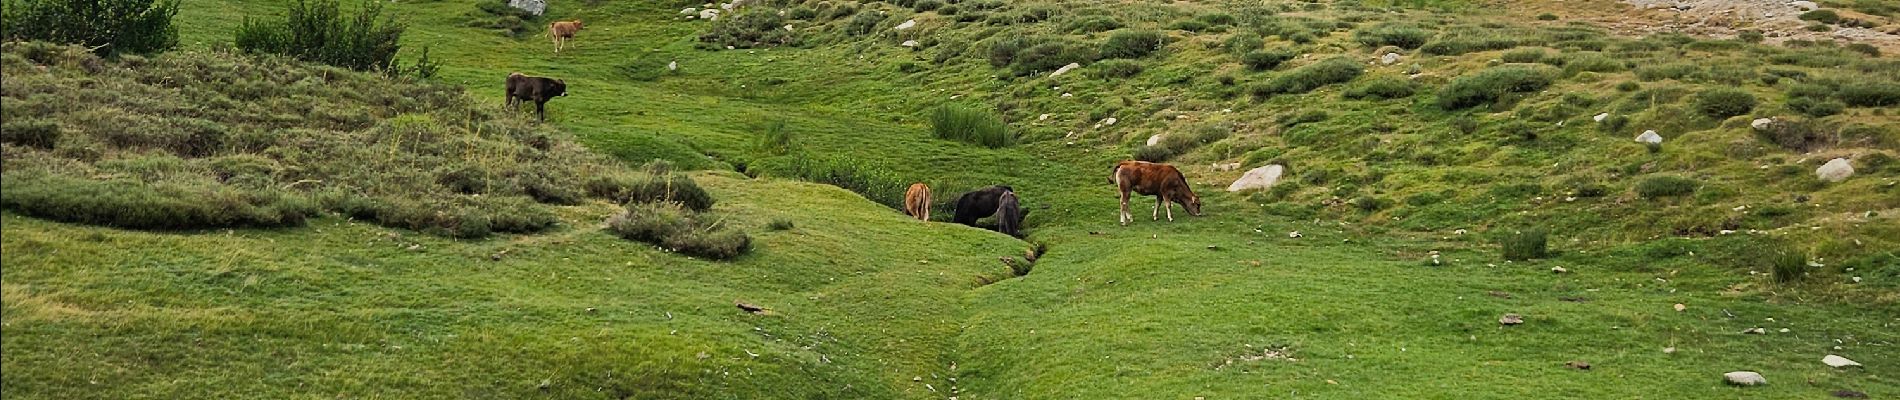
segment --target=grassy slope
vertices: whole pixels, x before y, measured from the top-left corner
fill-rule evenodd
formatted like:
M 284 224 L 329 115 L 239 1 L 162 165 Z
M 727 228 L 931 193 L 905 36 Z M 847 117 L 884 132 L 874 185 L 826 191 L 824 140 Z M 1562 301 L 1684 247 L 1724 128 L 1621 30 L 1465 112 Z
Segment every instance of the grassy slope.
M 701 52 L 689 50 L 698 24 L 659 22 L 673 10 L 618 3 L 556 16 L 582 16 L 591 24 L 577 51 L 553 59 L 541 38 L 510 40 L 458 25 L 467 3 L 457 1 L 394 5 L 415 24 L 409 46 L 428 44 L 446 63 L 444 80 L 469 83 L 478 96 L 509 70 L 568 78 L 576 92 L 553 103 L 553 119 L 599 150 L 637 160 L 665 152 L 737 153 L 755 122 L 785 118 L 810 147 L 886 160 L 908 175 L 1008 181 L 1051 209 L 1030 214 L 1052 251 L 1030 277 L 964 292 L 973 273 L 998 271 L 994 256 L 1015 252 L 1021 243 L 959 227 L 917 225 L 843 192 L 794 183 L 704 179 L 728 209 L 756 227 L 773 215 L 791 215 L 800 227 L 791 233 L 761 233 L 760 253 L 733 265 L 684 261 L 592 231 L 604 206 L 570 209 L 571 232 L 464 244 L 430 238 L 383 239 L 383 229 L 328 220 L 299 230 L 180 234 L 122 232 L 6 217 L 6 363 L 9 397 L 123 397 L 156 392 L 182 397 L 357 394 L 522 397 L 548 378 L 553 397 L 677 394 L 681 397 L 932 397 L 924 383 L 945 391 L 954 373 L 967 398 L 1278 397 L 1280 393 L 1454 398 L 1552 396 L 1696 398 L 1747 395 L 1794 398 L 1846 387 L 1884 398 L 1900 393 L 1894 344 L 1892 301 L 1854 306 L 1765 291 L 1759 281 L 1685 257 L 1636 268 L 1595 268 L 1611 261 L 1580 253 L 1527 265 L 1484 266 L 1495 254 L 1456 250 L 1452 267 L 1421 267 L 1424 251 L 1475 248 L 1474 240 L 1385 237 L 1246 211 L 1244 198 L 1208 192 L 1212 217 L 1121 229 L 1111 225 L 1114 204 L 1095 167 L 1119 156 L 1103 151 L 1079 152 L 1051 142 L 998 152 L 928 140 L 911 112 L 935 103 L 917 92 L 1006 90 L 966 66 L 922 89 L 854 77 L 853 72 L 898 79 L 884 64 L 905 56 L 879 51 L 871 61 L 854 61 L 850 49 Z M 236 13 L 269 14 L 274 3 L 226 0 L 186 4 L 185 43 L 222 41 Z M 682 60 L 683 76 L 652 83 L 628 82 L 615 68 L 649 50 Z M 1717 374 L 1734 369 L 1761 369 L 1776 385 L 1752 390 L 1721 387 Z M 1831 371 L 1817 362 L 1837 340 L 1866 370 Z M 1299 361 L 1220 362 L 1266 346 L 1288 346 Z M 751 318 L 729 308 L 734 297 L 773 307 L 782 315 Z M 1501 331 L 1492 322 L 1503 312 L 1525 313 L 1529 324 Z M 1086 110 L 1070 109 L 1057 131 L 1087 126 Z M 1752 326 L 1790 327 L 1790 334 L 1740 335 Z M 1573 358 L 1597 364 L 1585 374 L 1560 367 Z M 788 89 L 759 85 L 771 76 L 797 79 Z M 108 254 L 124 247 L 168 249 L 158 254 Z M 483 258 L 502 248 L 517 248 L 499 264 Z M 1555 264 L 1578 272 L 1560 277 L 1542 271 Z M 424 244 L 421 255 L 400 250 L 412 240 Z M 277 241 L 306 244 L 280 253 Z

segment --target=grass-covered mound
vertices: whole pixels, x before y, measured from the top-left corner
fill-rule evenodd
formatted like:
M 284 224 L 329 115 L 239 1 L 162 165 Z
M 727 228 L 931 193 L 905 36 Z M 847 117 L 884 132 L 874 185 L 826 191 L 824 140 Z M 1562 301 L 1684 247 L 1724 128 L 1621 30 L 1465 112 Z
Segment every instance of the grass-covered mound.
M 79 47 L 20 42 L 6 44 L 0 60 L 6 70 L 3 137 L 5 144 L 4 206 L 19 212 L 56 220 L 141 229 L 192 229 L 245 226 L 292 226 L 325 209 L 383 224 L 458 237 L 481 237 L 496 232 L 535 232 L 554 226 L 556 219 L 546 204 L 573 204 L 590 196 L 624 196 L 626 181 L 582 179 L 618 169 L 563 138 L 555 130 L 501 114 L 452 87 L 270 59 L 255 59 L 215 52 L 178 52 L 152 58 L 101 59 Z

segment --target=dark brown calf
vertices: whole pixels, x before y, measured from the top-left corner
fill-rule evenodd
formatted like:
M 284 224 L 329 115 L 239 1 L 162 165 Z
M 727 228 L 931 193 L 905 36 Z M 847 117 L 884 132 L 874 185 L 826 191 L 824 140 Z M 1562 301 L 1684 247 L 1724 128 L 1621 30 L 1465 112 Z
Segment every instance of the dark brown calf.
M 537 119 L 541 121 L 545 121 L 545 104 L 554 97 L 566 96 L 564 80 L 542 77 L 528 76 L 517 72 L 509 75 L 506 81 L 506 90 L 507 94 L 506 105 L 517 111 L 522 100 L 533 101 L 536 107 Z
M 1129 201 L 1131 191 L 1138 194 L 1157 196 L 1157 201 L 1152 219 L 1158 220 L 1162 209 L 1166 206 L 1168 219 L 1172 222 L 1171 203 L 1179 203 L 1191 214 L 1197 216 L 1201 215 L 1201 203 L 1179 170 L 1172 165 L 1129 160 L 1120 162 L 1114 167 L 1110 181 L 1117 184 L 1120 194 L 1120 223 L 1125 226 L 1134 219 L 1129 211 Z

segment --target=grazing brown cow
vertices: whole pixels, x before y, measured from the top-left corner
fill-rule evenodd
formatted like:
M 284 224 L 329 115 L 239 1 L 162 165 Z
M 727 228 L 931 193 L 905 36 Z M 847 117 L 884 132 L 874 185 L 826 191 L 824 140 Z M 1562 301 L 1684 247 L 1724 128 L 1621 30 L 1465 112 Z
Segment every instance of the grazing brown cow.
M 1022 237 L 1021 226 L 1023 218 L 1023 212 L 1020 207 L 1018 198 L 1014 191 L 1004 193 L 998 198 L 997 223 L 998 231 L 1018 238 Z
M 549 34 L 553 43 L 556 46 L 555 51 L 556 55 L 561 51 L 567 41 L 573 39 L 576 33 L 583 28 L 582 20 L 576 19 L 571 21 L 557 21 L 549 24 Z
M 517 111 L 522 100 L 534 101 L 538 120 L 545 121 L 545 103 L 555 97 L 566 96 L 564 80 L 541 77 L 529 76 L 516 72 L 510 74 L 506 81 L 506 90 L 507 94 L 506 105 Z
M 929 221 L 929 217 L 931 198 L 930 190 L 926 184 L 922 183 L 915 183 L 909 187 L 905 197 L 905 209 L 906 213 L 922 221 Z
M 1153 218 L 1158 221 L 1161 208 L 1167 207 L 1168 220 L 1172 221 L 1170 202 L 1181 204 L 1191 215 L 1201 216 L 1201 201 L 1193 192 L 1181 172 L 1172 165 L 1129 160 L 1118 163 L 1114 168 L 1110 181 L 1118 186 L 1120 193 L 1120 223 L 1125 226 L 1134 219 L 1129 211 L 1130 192 L 1158 197 Z

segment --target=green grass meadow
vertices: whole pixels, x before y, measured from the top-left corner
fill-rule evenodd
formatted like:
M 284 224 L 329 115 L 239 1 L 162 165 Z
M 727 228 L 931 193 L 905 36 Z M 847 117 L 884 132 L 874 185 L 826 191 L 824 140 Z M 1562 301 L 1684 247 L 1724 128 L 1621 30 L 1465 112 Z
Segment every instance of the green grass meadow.
M 992 24 L 883 2 L 838 2 L 892 14 L 863 37 L 838 32 L 850 18 L 794 22 L 800 46 L 708 50 L 699 38 L 711 22 L 680 18 L 695 2 L 556 1 L 536 24 L 579 17 L 587 26 L 559 56 L 538 27 L 519 39 L 468 24 L 476 0 L 427 0 L 386 4 L 405 23 L 403 63 L 424 45 L 443 66 L 433 82 L 462 86 L 474 100 L 502 108 L 502 81 L 511 71 L 566 79 L 569 95 L 548 102 L 548 125 L 627 169 L 662 158 L 687 171 L 718 200 L 711 211 L 752 236 L 752 251 L 731 261 L 702 261 L 615 236 L 602 223 L 620 207 L 599 199 L 551 207 L 559 223 L 545 232 L 454 239 L 326 214 L 297 227 L 146 231 L 64 223 L 1 212 L 0 393 L 9 399 L 233 398 L 720 399 L 1168 399 L 1369 398 L 1810 399 L 1849 389 L 1877 399 L 1900 396 L 1900 166 L 1869 167 L 1843 183 L 1819 183 L 1812 171 L 1829 158 L 1875 159 L 1900 153 L 1900 107 L 1860 105 L 1813 120 L 1835 128 L 1829 147 L 1804 153 L 1763 144 L 1747 126 L 1755 116 L 1799 116 L 1784 103 L 1791 82 L 1643 79 L 1624 62 L 1588 72 L 1549 66 L 1550 88 L 1492 93 L 1504 101 L 1448 110 L 1438 99 L 1458 77 L 1497 66 L 1505 48 L 1449 56 L 1404 50 L 1405 62 L 1385 66 L 1351 34 L 1388 20 L 1502 35 L 1583 27 L 1501 20 L 1474 1 L 1165 2 L 960 1 L 958 15 L 1059 15 L 1038 23 Z M 975 186 L 1010 184 L 1028 209 L 1025 240 L 948 222 L 922 222 L 842 188 L 743 171 L 787 159 L 754 151 L 763 131 L 780 123 L 805 154 L 849 157 L 910 181 L 930 182 L 940 204 Z M 981 46 L 1013 35 L 1100 43 L 1109 33 L 1069 31 L 1066 23 L 1091 15 L 1114 17 L 1129 29 L 1157 29 L 1210 14 L 1267 22 L 1215 24 L 1228 32 L 1165 30 L 1167 42 L 1130 77 L 1013 75 Z M 1608 57 L 1648 66 L 1688 56 L 1747 66 L 1751 78 L 1776 68 L 1891 84 L 1897 60 L 1709 39 L 1635 38 L 1599 33 L 1545 42 L 1551 57 Z M 1158 133 L 1213 132 L 1173 151 L 1208 215 L 1144 220 L 1153 198 L 1132 199 L 1133 224 L 1119 226 L 1109 168 Z M 280 18 L 281 0 L 193 0 L 177 16 L 182 53 L 220 51 L 244 18 Z M 1000 115 L 1015 144 L 995 148 L 941 138 L 931 130 L 931 112 L 950 103 Z M 1335 57 L 1365 71 L 1297 93 L 1250 94 L 1247 89 Z M 1777 283 L 1750 251 L 1784 241 L 1801 247 L 1820 265 L 1798 282 Z M 1762 101 L 1749 114 L 1712 120 L 1694 110 L 1695 94 L 1708 87 L 1739 87 Z M 1550 257 L 1506 262 L 1496 240 L 1527 226 L 1550 230 Z M 1305 54 L 1262 72 L 1242 65 L 1228 38 L 1260 32 L 1261 48 Z M 1289 164 L 1282 188 L 1236 194 L 1223 190 L 1245 170 L 1270 163 Z M 1386 99 L 1341 98 L 1340 93 L 1377 79 L 1418 82 L 1417 93 Z M 1686 195 L 1652 198 L 1637 195 L 1640 178 L 1690 176 L 1697 187 Z M 1756 59 L 1823 54 L 1840 65 L 1785 65 Z M 1723 372 L 1762 372 L 1767 386 L 1731 387 Z M 1629 139 L 1646 129 L 1665 130 L 1668 140 L 1654 152 Z M 1010 272 L 1038 244 L 1047 248 L 1024 277 Z M 1601 110 L 1634 120 L 1609 128 L 1590 119 Z M 1831 353 L 1865 366 L 1833 369 L 1819 361 Z M 1506 312 L 1523 315 L 1522 325 L 1500 326 Z M 937 62 L 954 41 L 969 49 Z M 765 307 L 761 315 L 739 310 L 736 301 Z

